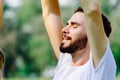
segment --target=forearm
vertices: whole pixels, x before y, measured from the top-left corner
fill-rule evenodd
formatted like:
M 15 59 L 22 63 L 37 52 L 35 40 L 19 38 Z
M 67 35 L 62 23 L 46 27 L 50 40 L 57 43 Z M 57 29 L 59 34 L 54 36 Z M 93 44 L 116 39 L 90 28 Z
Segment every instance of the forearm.
M 80 2 L 82 6 L 82 7 L 84 10 L 85 14 L 90 14 L 95 11 L 100 11 L 99 5 L 98 4 L 98 0 L 80 0 Z
M 94 63 L 95 67 L 96 67 L 104 54 L 104 53 L 106 49 L 107 39 L 106 41 L 106 36 L 105 34 L 103 25 L 102 20 L 101 14 L 98 2 L 98 0 L 81 0 L 81 3 L 85 14 L 86 22 L 86 28 L 85 26 L 88 38 L 88 41 L 92 50 L 93 59 L 95 64 Z
M 58 0 L 41 0 L 42 5 L 43 17 L 49 16 L 51 13 L 56 15 L 60 15 L 60 10 Z
M 59 60 L 59 52 L 60 54 L 59 48 L 60 42 L 61 44 L 62 36 L 61 31 L 63 27 L 60 14 L 60 9 L 59 5 L 58 0 L 41 0 L 42 5 L 43 17 L 44 19 L 45 27 L 49 36 L 51 43 L 55 53 L 56 56 Z
M 3 7 L 4 1 L 2 0 L 0 0 L 0 29 L 1 31 L 2 23 L 2 19 Z
M 81 0 L 82 7 L 84 11 L 86 19 L 86 28 L 85 26 L 87 33 L 88 37 L 90 41 L 90 45 L 92 41 L 93 41 L 95 45 L 94 39 L 95 41 L 100 38 L 103 39 L 104 42 L 104 38 L 106 41 L 105 37 L 106 37 L 103 25 L 101 13 L 100 8 L 98 2 L 98 0 Z M 98 41 L 100 41 L 99 39 Z

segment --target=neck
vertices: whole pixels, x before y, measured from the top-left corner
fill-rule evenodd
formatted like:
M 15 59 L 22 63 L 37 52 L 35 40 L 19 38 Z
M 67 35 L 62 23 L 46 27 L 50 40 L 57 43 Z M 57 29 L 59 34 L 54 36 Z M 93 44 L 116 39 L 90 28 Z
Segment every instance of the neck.
M 72 58 L 72 66 L 82 66 L 83 65 L 89 60 L 90 50 L 89 44 L 87 43 L 86 47 L 84 49 L 80 50 L 77 51 L 71 54 Z

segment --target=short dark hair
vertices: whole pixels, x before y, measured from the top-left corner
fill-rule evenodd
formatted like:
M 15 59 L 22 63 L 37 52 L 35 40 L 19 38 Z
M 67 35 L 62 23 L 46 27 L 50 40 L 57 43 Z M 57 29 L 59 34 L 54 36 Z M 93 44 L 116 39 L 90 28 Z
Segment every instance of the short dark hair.
M 107 37 L 109 37 L 111 32 L 112 32 L 111 25 L 111 24 L 107 17 L 102 13 L 101 16 L 102 14 L 102 18 L 104 29 L 105 32 Z M 84 12 L 82 8 L 83 7 L 78 7 L 74 12 L 74 13 L 79 12 Z

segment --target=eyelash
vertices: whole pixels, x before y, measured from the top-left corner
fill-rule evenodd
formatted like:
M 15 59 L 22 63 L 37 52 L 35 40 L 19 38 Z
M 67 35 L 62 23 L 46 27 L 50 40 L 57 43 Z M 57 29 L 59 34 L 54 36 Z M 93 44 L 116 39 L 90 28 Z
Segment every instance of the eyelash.
M 77 28 L 77 25 L 75 24 L 73 24 L 73 28 Z
M 76 24 L 72 24 L 71 27 L 76 28 L 79 26 Z M 68 23 L 65 24 L 68 25 Z

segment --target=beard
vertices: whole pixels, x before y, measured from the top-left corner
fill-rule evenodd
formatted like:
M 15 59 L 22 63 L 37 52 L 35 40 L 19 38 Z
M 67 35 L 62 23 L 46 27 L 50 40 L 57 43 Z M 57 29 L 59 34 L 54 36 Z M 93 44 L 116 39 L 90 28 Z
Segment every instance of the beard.
M 63 53 L 71 53 L 69 54 L 76 52 L 77 50 L 81 50 L 85 48 L 88 40 L 86 35 L 85 37 L 84 35 L 84 37 L 80 39 L 80 38 L 76 40 L 73 42 L 72 41 L 68 47 L 63 47 L 64 43 L 61 43 L 60 47 L 60 51 Z

